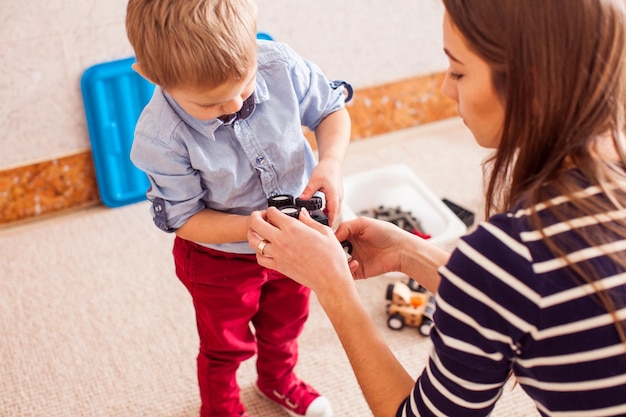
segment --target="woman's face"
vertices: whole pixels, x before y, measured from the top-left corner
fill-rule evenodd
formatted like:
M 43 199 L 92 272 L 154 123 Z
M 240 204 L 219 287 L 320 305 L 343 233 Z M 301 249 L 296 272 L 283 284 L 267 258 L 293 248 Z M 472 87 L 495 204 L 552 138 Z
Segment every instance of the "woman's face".
M 487 63 L 467 47 L 465 39 L 454 25 L 446 12 L 443 23 L 444 51 L 448 57 L 449 65 L 442 87 L 442 92 L 447 96 L 457 102 L 457 109 L 459 114 L 472 133 L 479 145 L 488 148 L 496 148 L 500 142 L 505 111 L 503 103 L 494 89 L 491 74 L 491 70 Z

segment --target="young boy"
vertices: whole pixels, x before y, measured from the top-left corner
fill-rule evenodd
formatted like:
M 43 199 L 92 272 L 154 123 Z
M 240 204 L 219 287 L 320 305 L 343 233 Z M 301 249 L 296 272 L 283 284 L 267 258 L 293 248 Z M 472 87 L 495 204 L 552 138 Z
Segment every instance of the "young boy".
M 303 59 L 282 43 L 256 40 L 256 4 L 254 0 L 129 0 L 127 12 L 127 32 L 137 59 L 134 69 L 157 86 L 154 95 L 137 122 L 131 160 L 149 176 L 151 187 L 147 194 L 155 224 L 164 231 L 176 233 L 173 251 L 177 275 L 192 295 L 201 344 L 197 364 L 203 417 L 233 417 L 247 416 L 239 397 L 236 372 L 240 363 L 257 353 L 257 390 L 295 416 L 328 417 L 333 414 L 328 400 L 293 374 L 298 354 L 297 341 L 308 315 L 309 290 L 277 272 L 260 267 L 246 239 L 250 212 L 266 208 L 268 197 L 286 193 L 309 200 L 318 191 L 324 192 L 330 225 L 339 213 L 342 197 L 342 165 L 350 135 L 350 121 L 344 102 L 343 82 L 330 82 L 315 65 Z M 315 131 L 318 148 L 318 164 L 302 132 L 302 124 Z

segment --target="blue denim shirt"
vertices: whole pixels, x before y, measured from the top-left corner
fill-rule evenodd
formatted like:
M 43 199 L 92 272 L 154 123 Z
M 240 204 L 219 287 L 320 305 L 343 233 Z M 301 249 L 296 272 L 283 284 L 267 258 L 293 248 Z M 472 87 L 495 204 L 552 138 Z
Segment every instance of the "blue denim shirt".
M 254 92 L 240 113 L 247 113 L 233 121 L 224 122 L 219 119 L 204 121 L 191 117 L 166 93 L 157 86 L 151 100 L 144 109 L 137 123 L 131 154 L 131 161 L 148 175 L 151 185 L 146 197 L 152 202 L 151 210 L 156 226 L 168 232 L 174 232 L 196 213 L 206 208 L 228 213 L 247 215 L 253 211 L 267 208 L 267 197 L 279 194 L 299 195 L 306 185 L 316 163 L 315 156 L 302 131 L 302 125 L 314 130 L 325 117 L 345 106 L 345 97 L 340 84 L 330 82 L 316 65 L 300 57 L 286 45 L 276 42 L 258 40 L 258 68 Z M 236 253 L 254 253 L 246 241 L 221 244 L 203 244 L 217 250 Z

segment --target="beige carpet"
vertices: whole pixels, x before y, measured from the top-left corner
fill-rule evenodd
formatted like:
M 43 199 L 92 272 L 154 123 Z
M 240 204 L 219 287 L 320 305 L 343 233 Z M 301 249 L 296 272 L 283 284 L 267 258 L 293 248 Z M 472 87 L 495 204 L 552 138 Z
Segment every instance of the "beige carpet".
M 174 275 L 170 251 L 173 236 L 157 231 L 148 215 L 148 206 L 145 202 L 115 209 L 96 207 L 21 226 L 0 230 L 0 416 L 132 416 L 177 417 L 197 416 L 199 404 L 195 372 L 195 359 L 198 343 L 190 297 Z M 399 132 L 354 144 L 346 163 L 346 175 L 389 163 L 407 163 L 438 194 L 473 209 L 478 209 L 480 198 L 479 161 L 484 156 L 457 119 L 426 127 Z M 311 316 L 300 340 L 301 352 L 298 374 L 330 398 L 337 416 L 371 416 L 337 339 L 317 302 L 313 298 Z M 370 313 L 398 357 L 411 373 L 417 375 L 424 365 L 431 342 L 410 327 L 396 332 L 386 328 L 385 297 L 386 284 L 399 277 L 387 276 L 357 284 Z M 252 388 L 255 379 L 254 358 L 243 364 L 238 375 L 244 403 L 252 417 L 287 416 L 275 406 L 257 397 Z M 524 392 L 509 385 L 493 414 L 497 416 L 538 416 Z

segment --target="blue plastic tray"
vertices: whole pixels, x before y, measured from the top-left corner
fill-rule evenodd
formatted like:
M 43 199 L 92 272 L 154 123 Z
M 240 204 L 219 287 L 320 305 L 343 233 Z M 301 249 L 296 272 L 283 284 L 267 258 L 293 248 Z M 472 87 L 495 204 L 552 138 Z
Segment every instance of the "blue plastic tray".
M 85 71 L 81 79 L 81 86 L 96 175 L 100 197 L 104 204 L 110 207 L 117 207 L 144 200 L 149 184 L 147 176 L 133 165 L 130 159 L 130 150 L 134 135 L 135 126 L 141 112 L 152 96 L 155 86 L 132 70 L 131 66 L 136 60 L 132 57 L 125 59 L 94 65 Z
M 154 91 L 154 85 L 143 78 L 131 69 L 135 61 L 134 57 L 123 59 L 94 65 L 85 71 L 81 79 L 81 86 L 99 193 L 104 204 L 110 207 L 117 207 L 145 200 L 145 194 L 150 184 L 146 175 L 134 166 L 130 160 L 130 150 L 133 142 L 135 126 L 141 112 L 150 99 Z M 256 38 L 269 40 L 273 40 L 270 34 L 259 32 Z

